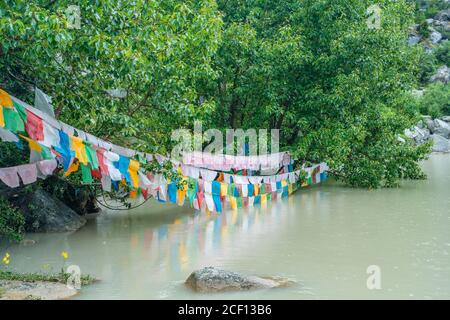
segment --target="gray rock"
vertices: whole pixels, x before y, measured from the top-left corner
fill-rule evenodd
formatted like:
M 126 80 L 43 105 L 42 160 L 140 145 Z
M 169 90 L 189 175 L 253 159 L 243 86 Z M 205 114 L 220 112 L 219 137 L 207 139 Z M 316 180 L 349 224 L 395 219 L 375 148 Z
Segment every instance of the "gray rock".
M 430 79 L 431 82 L 441 82 L 445 84 L 449 83 L 450 79 L 450 68 L 446 66 L 441 66 L 437 71 Z
M 450 140 L 447 139 L 439 135 L 432 135 L 431 137 L 433 141 L 433 146 L 432 151 L 435 152 L 450 152 Z
M 441 21 L 450 21 L 450 9 L 448 9 L 440 12 L 435 15 L 434 20 Z
M 24 213 L 25 219 L 25 230 L 28 232 L 64 232 L 75 231 L 85 225 L 86 221 L 85 219 L 76 213 L 59 200 L 41 189 L 37 189 L 32 192 L 24 193 L 17 197 L 11 201 Z
M 450 122 L 450 116 L 445 116 L 440 119 L 445 122 Z
M 5 280 L 0 280 L 0 288 L 3 292 L 0 296 L 0 300 L 58 300 L 67 299 L 77 295 L 78 291 L 75 289 L 69 288 L 67 285 L 59 283 L 43 282 L 38 281 L 36 282 L 11 281 Z
M 410 138 L 416 140 L 414 141 L 418 144 L 422 144 L 426 142 L 430 137 L 430 131 L 427 129 L 423 129 L 417 126 L 414 126 L 413 128 L 405 130 L 405 135 Z
M 434 32 L 431 32 L 430 36 L 430 40 L 433 44 L 437 44 L 441 41 L 443 37 L 441 33 L 437 31 L 432 31 Z
M 450 124 L 439 119 L 435 119 L 434 122 L 434 126 L 435 126 L 434 130 L 434 134 L 440 135 L 441 136 L 445 138 L 449 138 L 450 136 Z
M 429 119 L 425 119 L 424 121 L 426 126 L 431 133 L 434 133 L 435 127 L 435 123 L 431 118 L 431 116 Z
M 188 278 L 185 283 L 188 287 L 197 292 L 206 293 L 233 291 L 244 291 L 258 289 L 266 289 L 287 286 L 293 283 L 292 281 L 284 279 L 270 278 L 263 278 L 251 276 L 244 276 L 237 273 L 222 270 L 212 267 L 207 267 L 193 272 Z
M 434 19 L 430 18 L 428 19 L 426 19 L 427 24 L 432 25 L 434 21 Z
M 410 35 L 408 39 L 408 44 L 411 45 L 415 45 L 419 43 L 421 39 L 421 37 L 417 35 Z

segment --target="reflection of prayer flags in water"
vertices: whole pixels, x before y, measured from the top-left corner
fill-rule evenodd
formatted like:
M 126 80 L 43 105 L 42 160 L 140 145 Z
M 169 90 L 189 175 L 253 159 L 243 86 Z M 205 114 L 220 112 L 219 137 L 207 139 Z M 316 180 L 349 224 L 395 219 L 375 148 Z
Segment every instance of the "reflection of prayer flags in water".
M 231 196 L 229 199 L 230 201 L 230 205 L 233 210 L 237 209 L 237 202 L 236 198 Z
M 168 184 L 168 193 L 169 201 L 173 203 L 176 203 L 177 189 L 176 183 L 175 182 L 171 182 L 173 183 Z
M 261 194 L 261 204 L 266 204 L 267 200 L 267 198 L 266 194 Z
M 288 186 L 284 186 L 283 189 L 282 197 L 287 197 L 289 194 Z
M 220 195 L 213 195 L 213 199 L 215 206 L 217 212 L 221 213 L 222 211 L 222 206 L 221 202 Z
M 242 197 L 238 197 L 237 199 L 236 197 L 237 203 L 237 208 L 240 208 L 238 209 L 242 208 Z
M 166 238 L 168 229 L 167 225 L 162 225 L 158 230 L 158 239 L 161 240 L 165 238 Z

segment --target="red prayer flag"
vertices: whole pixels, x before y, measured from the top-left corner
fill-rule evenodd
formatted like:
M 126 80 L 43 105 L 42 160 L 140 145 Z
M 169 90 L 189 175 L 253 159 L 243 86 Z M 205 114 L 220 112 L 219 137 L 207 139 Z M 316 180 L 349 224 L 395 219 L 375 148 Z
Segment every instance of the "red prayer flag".
M 36 141 L 43 141 L 44 139 L 43 124 L 42 119 L 27 109 L 26 112 L 27 116 L 27 120 L 25 123 L 25 128 L 30 138 Z

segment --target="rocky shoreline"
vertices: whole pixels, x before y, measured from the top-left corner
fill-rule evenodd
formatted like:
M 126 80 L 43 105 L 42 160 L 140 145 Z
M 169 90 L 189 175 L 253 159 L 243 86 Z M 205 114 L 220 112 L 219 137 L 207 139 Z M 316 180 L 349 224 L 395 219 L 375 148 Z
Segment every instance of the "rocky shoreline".
M 409 129 L 405 130 L 405 135 L 409 138 L 413 139 L 416 144 L 420 145 L 428 142 L 432 142 L 433 146 L 432 147 L 432 152 L 441 152 L 446 153 L 450 152 L 450 116 L 446 116 L 439 119 L 434 119 L 430 116 L 422 116 L 422 120 L 415 126 Z

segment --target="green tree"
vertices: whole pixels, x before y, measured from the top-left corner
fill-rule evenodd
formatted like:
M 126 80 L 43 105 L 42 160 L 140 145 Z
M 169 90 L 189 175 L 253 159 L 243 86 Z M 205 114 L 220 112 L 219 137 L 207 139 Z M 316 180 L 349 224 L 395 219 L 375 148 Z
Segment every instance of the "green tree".
M 53 97 L 56 112 L 60 119 L 86 131 L 122 144 L 131 145 L 144 151 L 156 151 L 165 152 L 170 143 L 170 131 L 206 114 L 214 105 L 210 100 L 199 105 L 196 83 L 200 77 L 213 77 L 214 73 L 210 66 L 211 59 L 220 39 L 221 22 L 214 0 L 193 1 L 161 0 L 148 1 L 144 0 L 127 1 L 111 0 L 81 0 L 75 2 L 80 8 L 81 24 L 79 30 L 70 24 L 67 8 L 75 3 L 69 0 L 51 1 L 5 0 L 0 5 L 0 83 L 11 92 L 25 99 L 29 98 L 29 85 L 36 85 Z M 122 89 L 128 94 L 123 98 L 112 98 L 107 90 Z
M 418 162 L 428 153 L 428 146 L 416 147 L 410 142 L 400 143 L 397 137 L 416 120 L 414 110 L 407 107 L 410 103 L 409 92 L 415 84 L 419 54 L 418 50 L 407 45 L 408 29 L 413 22 L 414 7 L 403 1 L 318 0 L 288 1 L 255 0 L 250 1 L 227 0 L 217 2 L 224 15 L 225 28 L 223 41 L 215 59 L 219 80 L 208 86 L 206 92 L 212 92 L 209 88 L 216 88 L 216 118 L 211 118 L 211 125 L 252 126 L 256 128 L 278 128 L 282 130 L 282 145 L 300 159 L 312 161 L 327 161 L 336 177 L 351 185 L 371 188 L 396 185 L 401 178 L 423 178 Z M 367 7 L 377 3 L 381 8 L 381 29 L 370 29 L 367 25 Z

